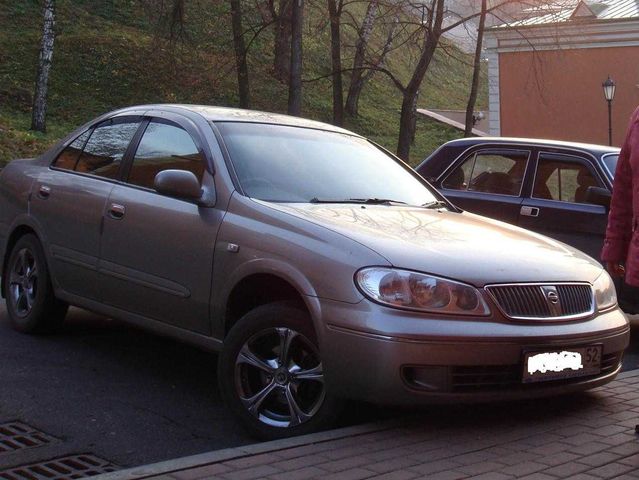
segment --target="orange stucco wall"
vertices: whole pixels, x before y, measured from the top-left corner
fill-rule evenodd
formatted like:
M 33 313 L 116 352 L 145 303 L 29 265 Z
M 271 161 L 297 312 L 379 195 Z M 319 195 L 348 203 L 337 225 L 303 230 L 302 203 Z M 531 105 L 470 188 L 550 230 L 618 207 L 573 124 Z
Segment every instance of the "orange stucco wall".
M 501 53 L 499 57 L 501 136 L 519 136 L 578 141 L 603 144 L 608 144 L 608 122 L 607 103 L 604 99 L 601 85 L 609 73 L 618 85 L 613 105 L 613 144 L 621 146 L 629 118 L 639 102 L 639 47 L 613 47 L 549 51 Z

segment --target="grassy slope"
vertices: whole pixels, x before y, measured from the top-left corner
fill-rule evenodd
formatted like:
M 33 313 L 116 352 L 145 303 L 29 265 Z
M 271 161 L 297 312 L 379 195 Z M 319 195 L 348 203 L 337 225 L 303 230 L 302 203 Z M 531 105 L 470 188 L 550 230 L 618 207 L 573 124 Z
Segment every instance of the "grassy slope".
M 143 10 L 141 2 L 130 0 L 58 0 L 56 41 L 50 87 L 47 135 L 29 132 L 31 98 L 37 60 L 41 23 L 39 2 L 35 0 L 12 1 L 0 0 L 0 164 L 14 157 L 36 155 L 77 125 L 105 111 L 125 105 L 152 102 L 202 103 L 233 106 L 237 103 L 227 6 L 218 0 L 191 0 L 186 15 L 187 30 L 183 41 L 171 44 L 156 37 L 156 12 Z M 372 138 L 391 150 L 395 149 L 401 100 L 398 92 L 387 78 L 379 73 L 369 82 L 361 98 L 359 118 L 348 121 L 346 127 Z M 470 72 L 468 65 L 439 51 L 421 93 L 420 107 L 447 108 L 465 108 Z M 256 39 L 249 57 L 254 108 L 282 112 L 286 110 L 286 87 L 271 78 L 272 38 L 267 32 Z M 329 33 L 319 8 L 309 4 L 306 27 L 304 77 L 308 79 L 327 75 L 329 66 Z M 420 118 L 410 163 L 416 163 L 444 141 L 459 136 L 459 132 Z M 326 121 L 331 119 L 331 84 L 329 79 L 304 83 L 304 116 Z M 388 66 L 406 82 L 409 74 L 406 49 L 397 49 L 388 59 Z M 344 45 L 353 45 L 354 31 L 344 28 Z M 349 65 L 352 52 L 346 47 L 344 54 L 345 66 Z M 480 104 L 486 104 L 486 96 L 482 94 Z

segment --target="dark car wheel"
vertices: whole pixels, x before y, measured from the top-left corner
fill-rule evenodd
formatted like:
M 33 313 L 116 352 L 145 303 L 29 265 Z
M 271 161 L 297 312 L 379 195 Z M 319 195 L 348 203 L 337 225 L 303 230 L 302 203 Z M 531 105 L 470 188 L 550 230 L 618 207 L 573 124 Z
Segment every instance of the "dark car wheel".
M 60 325 L 64 319 L 68 306 L 55 298 L 47 266 L 42 248 L 39 241 L 34 235 L 29 234 L 20 238 L 12 249 L 8 262 L 4 280 L 6 301 L 10 322 L 14 329 L 26 333 L 44 333 L 52 331 Z
M 320 354 L 311 320 L 307 312 L 288 303 L 275 303 L 261 306 L 247 313 L 232 328 L 227 338 L 218 363 L 218 378 L 222 394 L 226 403 L 253 435 L 262 439 L 274 439 L 309 433 L 332 424 L 341 403 L 326 392 Z

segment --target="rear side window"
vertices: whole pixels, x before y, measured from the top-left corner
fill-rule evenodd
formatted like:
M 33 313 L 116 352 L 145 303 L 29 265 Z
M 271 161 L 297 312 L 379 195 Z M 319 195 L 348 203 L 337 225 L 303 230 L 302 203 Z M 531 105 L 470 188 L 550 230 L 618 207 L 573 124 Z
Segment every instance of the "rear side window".
M 139 121 L 115 119 L 102 123 L 94 129 L 85 146 L 74 169 L 76 171 L 113 179 L 117 178 L 121 162 L 128 147 L 139 126 Z
M 163 170 L 172 169 L 186 170 L 195 174 L 198 179 L 202 177 L 204 170 L 204 160 L 191 136 L 182 128 L 174 124 L 154 120 L 148 125 L 136 151 L 128 179 L 128 183 L 148 188 L 153 189 L 155 176 Z
M 86 131 L 78 137 L 63 150 L 53 164 L 55 167 L 68 170 L 74 170 L 78 159 L 83 149 L 85 144 L 91 133 L 91 130 Z
M 538 164 L 533 192 L 534 198 L 560 201 L 574 203 L 587 203 L 586 198 L 587 189 L 591 186 L 599 186 L 599 183 L 590 169 L 586 164 L 580 162 L 558 159 L 553 156 L 544 158 L 542 154 Z
M 518 151 L 503 152 L 478 152 L 470 156 L 460 165 L 454 169 L 442 183 L 443 188 L 454 190 L 465 190 L 515 196 L 519 197 L 528 160 L 528 152 Z
M 602 158 L 607 170 L 610 174 L 610 176 L 613 180 L 616 172 L 616 169 L 619 156 L 618 154 L 608 154 L 610 155 L 606 155 Z

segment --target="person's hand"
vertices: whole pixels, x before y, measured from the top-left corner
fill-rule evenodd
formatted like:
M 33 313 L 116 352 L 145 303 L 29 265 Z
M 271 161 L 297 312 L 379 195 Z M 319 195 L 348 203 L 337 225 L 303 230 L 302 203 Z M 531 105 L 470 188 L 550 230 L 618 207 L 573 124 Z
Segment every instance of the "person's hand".
M 623 278 L 625 274 L 625 269 L 623 265 L 617 262 L 607 262 L 606 265 L 606 269 L 608 272 L 612 277 L 616 277 Z

